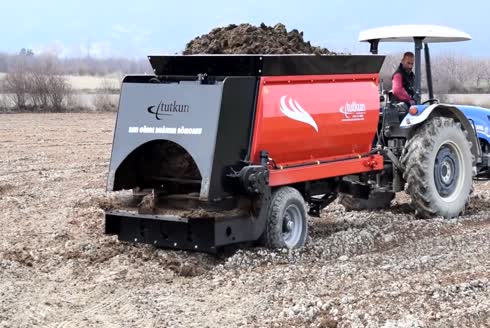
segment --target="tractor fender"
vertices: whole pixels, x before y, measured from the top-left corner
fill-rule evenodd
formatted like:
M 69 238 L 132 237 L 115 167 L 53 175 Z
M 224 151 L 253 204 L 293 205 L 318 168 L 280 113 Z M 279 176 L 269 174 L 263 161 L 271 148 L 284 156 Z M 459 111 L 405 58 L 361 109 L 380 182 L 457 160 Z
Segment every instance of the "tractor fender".
M 481 151 L 474 127 L 467 117 L 464 114 L 457 106 L 446 104 L 433 104 L 428 106 L 421 105 L 417 105 L 418 111 L 417 115 L 412 115 L 409 113 L 405 116 L 400 125 L 401 128 L 411 128 L 420 124 L 427 120 L 429 117 L 436 116 L 451 117 L 462 124 L 463 130 L 467 132 L 467 136 L 472 145 L 471 151 L 474 156 L 473 160 L 473 164 L 475 167 L 477 162 L 481 157 Z
M 474 127 L 477 133 L 477 137 L 481 140 L 483 140 L 490 144 L 490 109 L 482 107 L 477 106 L 465 105 L 456 105 L 465 115 L 470 121 Z

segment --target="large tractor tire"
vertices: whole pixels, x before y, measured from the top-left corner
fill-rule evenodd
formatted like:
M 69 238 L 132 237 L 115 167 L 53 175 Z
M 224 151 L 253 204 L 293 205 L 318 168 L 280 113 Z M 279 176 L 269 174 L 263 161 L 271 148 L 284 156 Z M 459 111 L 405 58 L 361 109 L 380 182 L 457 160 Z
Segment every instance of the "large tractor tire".
M 296 189 L 289 187 L 282 187 L 273 192 L 269 208 L 265 230 L 261 239 L 266 247 L 274 249 L 279 248 L 299 248 L 305 245 L 308 233 L 307 210 L 305 202 L 302 196 Z
M 389 192 L 372 192 L 368 199 L 353 197 L 352 195 L 340 193 L 339 198 L 339 203 L 344 206 L 346 211 L 352 211 L 371 210 L 388 209 L 391 205 L 391 201 L 395 198 L 395 193 Z
M 406 144 L 401 162 L 405 169 L 404 178 L 407 183 L 406 191 L 411 197 L 417 216 L 424 218 L 429 218 L 435 216 L 442 216 L 446 218 L 454 218 L 463 214 L 468 204 L 473 185 L 472 180 L 473 176 L 472 169 L 473 156 L 471 150 L 471 142 L 467 139 L 466 134 L 462 129 L 460 124 L 451 118 L 443 117 L 434 117 L 425 123 Z

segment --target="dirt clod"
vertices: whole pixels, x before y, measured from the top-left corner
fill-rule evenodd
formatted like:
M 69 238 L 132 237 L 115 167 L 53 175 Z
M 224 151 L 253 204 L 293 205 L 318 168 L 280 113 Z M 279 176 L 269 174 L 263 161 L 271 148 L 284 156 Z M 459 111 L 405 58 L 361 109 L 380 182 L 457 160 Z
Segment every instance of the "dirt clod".
M 215 28 L 207 34 L 197 37 L 188 43 L 183 53 L 186 55 L 195 54 L 334 54 L 325 48 L 314 46 L 308 41 L 304 40 L 303 33 L 295 29 L 288 31 L 285 25 L 279 23 L 274 26 L 268 26 L 262 23 L 259 27 L 244 23 L 239 25 L 231 25 Z

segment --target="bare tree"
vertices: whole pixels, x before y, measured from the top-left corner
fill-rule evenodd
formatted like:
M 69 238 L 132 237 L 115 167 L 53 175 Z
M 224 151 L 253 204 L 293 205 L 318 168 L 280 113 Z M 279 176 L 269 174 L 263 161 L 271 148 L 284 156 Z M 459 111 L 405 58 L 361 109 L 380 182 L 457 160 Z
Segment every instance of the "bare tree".
M 36 105 L 46 110 L 57 111 L 62 111 L 66 102 L 68 96 L 71 92 L 71 88 L 65 77 L 61 76 L 62 70 L 56 57 L 48 56 L 41 57 L 37 66 L 33 71 L 33 78 L 34 84 L 33 91 L 37 96 L 38 103 Z
M 32 106 L 41 110 L 42 111 L 46 111 L 49 106 L 49 102 L 48 98 L 49 88 L 47 78 L 45 74 L 38 71 L 28 72 L 28 76 L 30 80 L 31 85 L 30 86 L 30 94 L 32 102 Z
M 9 56 L 8 55 L 4 53 L 0 53 L 0 72 L 7 72 L 8 64 L 9 60 Z
M 108 79 L 104 79 L 101 85 L 98 89 L 93 101 L 93 104 L 96 111 L 116 111 L 117 107 L 117 98 L 116 94 L 118 89 L 116 85 L 112 81 Z
M 27 56 L 19 56 L 19 60 L 17 64 L 11 68 L 5 79 L 5 90 L 11 97 L 15 106 L 18 110 L 22 110 L 31 109 L 41 111 L 62 111 L 64 102 L 69 94 L 71 89 L 70 86 L 64 77 L 60 75 L 60 70 L 57 64 L 56 58 L 48 57 L 37 58 L 33 60 Z
M 490 80 L 490 61 L 486 58 L 476 58 L 464 55 L 447 52 L 436 56 L 433 61 L 433 77 L 435 90 L 440 93 L 459 93 L 488 92 L 488 83 L 482 84 Z
M 50 75 L 48 79 L 49 90 L 48 97 L 51 108 L 55 111 L 61 111 L 66 108 L 65 103 L 66 105 L 67 98 L 71 92 L 71 87 L 65 78 L 61 76 L 57 75 Z
M 15 63 L 13 63 L 12 68 L 5 78 L 4 83 L 4 89 L 8 96 L 11 100 L 15 107 L 19 110 L 23 110 L 27 108 L 30 88 L 30 82 L 28 76 L 28 62 L 27 58 L 23 57 L 19 57 Z
M 5 111 L 6 111 L 12 106 L 9 106 L 9 102 L 6 96 L 5 91 L 5 79 L 0 79 L 0 112 Z
M 473 60 L 473 63 L 472 72 L 476 81 L 476 88 L 478 89 L 482 89 L 482 91 L 488 92 L 489 85 L 490 79 L 490 60 L 486 58 L 482 58 L 482 59 Z

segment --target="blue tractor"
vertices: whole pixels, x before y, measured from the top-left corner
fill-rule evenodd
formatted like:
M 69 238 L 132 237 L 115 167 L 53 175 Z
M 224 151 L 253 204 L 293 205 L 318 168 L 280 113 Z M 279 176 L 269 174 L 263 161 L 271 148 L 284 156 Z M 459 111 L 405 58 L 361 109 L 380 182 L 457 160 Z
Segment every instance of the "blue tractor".
M 356 194 L 341 193 L 338 200 L 348 210 L 380 209 L 389 207 L 397 191 L 405 191 L 410 197 L 417 216 L 427 218 L 438 216 L 453 218 L 462 215 L 468 206 L 473 188 L 473 179 L 490 179 L 490 109 L 480 107 L 441 103 L 434 97 L 429 47 L 430 43 L 465 41 L 472 39 L 469 35 L 461 31 L 446 27 L 429 25 L 402 25 L 377 28 L 362 31 L 359 36 L 359 41 L 369 43 L 371 54 L 378 54 L 378 47 L 381 42 L 409 42 L 414 44 L 415 64 L 415 105 L 408 107 L 393 99 L 390 91 L 386 91 L 381 87 L 380 97 L 382 103 L 381 107 L 378 133 L 372 146 L 384 155 L 386 166 L 391 168 L 375 175 L 351 177 L 351 188 L 363 191 Z M 422 49 L 424 53 L 427 83 L 427 99 L 422 100 L 421 75 Z

